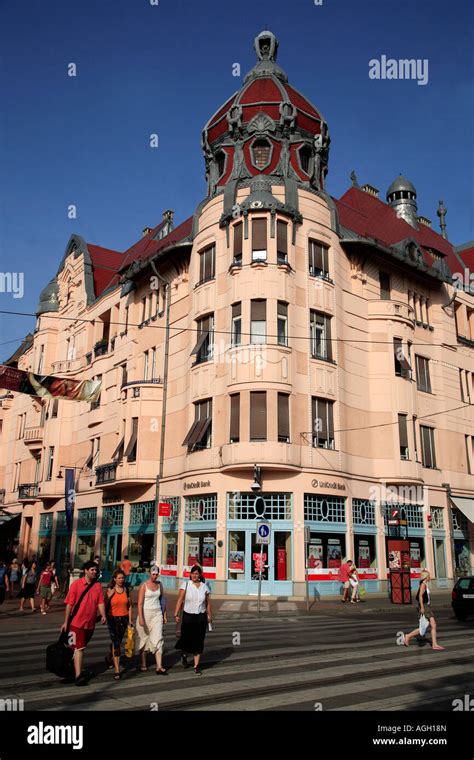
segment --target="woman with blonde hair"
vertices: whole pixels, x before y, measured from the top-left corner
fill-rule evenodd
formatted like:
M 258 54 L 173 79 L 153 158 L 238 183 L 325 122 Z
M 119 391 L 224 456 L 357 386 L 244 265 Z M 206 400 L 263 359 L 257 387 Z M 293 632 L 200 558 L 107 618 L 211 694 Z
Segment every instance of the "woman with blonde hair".
M 418 628 L 409 633 L 404 636 L 404 645 L 408 647 L 410 640 L 416 636 L 423 635 L 427 630 L 423 631 L 421 618 L 424 616 L 428 622 L 431 629 L 432 649 L 438 651 L 446 649 L 437 643 L 437 629 L 434 614 L 430 605 L 430 592 L 428 584 L 430 577 L 429 570 L 423 569 L 420 576 L 420 583 L 416 597 L 418 604 L 418 611 L 420 622 Z
M 154 654 L 156 662 L 156 675 L 167 675 L 167 669 L 163 667 L 162 658 L 164 641 L 163 630 L 163 624 L 167 624 L 166 601 L 162 585 L 159 579 L 160 571 L 158 565 L 153 565 L 150 570 L 150 578 L 140 586 L 138 598 L 138 616 L 136 626 L 136 638 L 135 651 L 141 656 L 139 670 L 146 673 L 147 667 L 146 660 L 147 652 Z

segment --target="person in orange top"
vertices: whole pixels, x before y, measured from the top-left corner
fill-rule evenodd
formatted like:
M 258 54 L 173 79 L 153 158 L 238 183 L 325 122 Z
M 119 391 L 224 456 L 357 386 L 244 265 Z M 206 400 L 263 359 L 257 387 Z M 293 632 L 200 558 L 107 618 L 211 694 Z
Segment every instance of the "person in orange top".
M 129 559 L 128 555 L 124 555 L 124 559 L 121 561 L 120 567 L 123 572 L 125 576 L 125 587 L 130 588 L 129 576 L 130 576 L 132 565 L 131 561 Z
M 120 668 L 121 645 L 128 626 L 132 626 L 132 602 L 131 602 L 128 589 L 125 584 L 125 575 L 123 571 L 119 569 L 114 571 L 113 576 L 105 595 L 105 604 L 107 623 L 111 640 L 111 648 L 112 658 L 106 656 L 105 660 L 109 668 L 114 668 L 114 680 L 120 680 L 122 674 Z

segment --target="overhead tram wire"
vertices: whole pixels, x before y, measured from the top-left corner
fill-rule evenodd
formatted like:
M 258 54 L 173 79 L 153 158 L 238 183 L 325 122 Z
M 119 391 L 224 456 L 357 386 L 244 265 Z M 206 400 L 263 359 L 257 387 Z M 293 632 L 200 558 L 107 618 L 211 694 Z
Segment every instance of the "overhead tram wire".
M 390 340 L 386 341 L 366 339 L 332 337 L 328 338 L 319 338 L 324 341 L 354 344 L 393 345 L 393 341 Z M 167 326 L 161 325 L 145 325 L 144 322 L 136 323 L 115 321 L 111 320 L 109 324 L 129 328 L 152 329 L 165 330 Z M 43 316 L 48 319 L 62 321 L 78 322 L 93 324 L 100 318 L 90 319 L 74 316 L 69 317 L 45 313 Z M 410 342 L 411 346 L 457 348 L 457 344 L 442 343 Z M 37 317 L 36 313 L 22 312 L 16 312 L 5 310 L 0 310 L 0 314 L 15 316 Z M 170 326 L 170 330 L 176 330 L 178 335 L 183 332 L 200 333 L 199 328 Z M 298 340 L 302 340 L 311 341 L 311 337 L 303 335 L 287 335 L 287 341 Z M 214 329 L 212 334 L 233 336 L 232 330 L 218 330 Z M 278 339 L 280 335 L 267 333 L 265 337 Z M 252 333 L 248 332 L 242 332 L 240 336 L 251 337 Z

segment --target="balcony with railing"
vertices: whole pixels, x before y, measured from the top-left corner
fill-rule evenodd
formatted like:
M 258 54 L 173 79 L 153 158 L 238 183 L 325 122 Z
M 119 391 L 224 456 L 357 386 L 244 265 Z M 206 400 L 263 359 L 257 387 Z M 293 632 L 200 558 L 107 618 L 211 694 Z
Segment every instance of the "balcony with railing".
M 95 470 L 96 474 L 96 485 L 102 485 L 116 481 L 116 474 L 118 463 L 116 462 L 115 462 L 97 466 Z
M 369 320 L 395 320 L 409 325 L 414 328 L 415 322 L 415 312 L 411 305 L 406 302 L 388 299 L 375 299 L 368 302 L 368 314 Z
M 94 347 L 94 358 L 98 358 L 102 356 L 107 354 L 109 350 L 109 344 L 108 340 L 101 340 L 96 343 Z
M 42 444 L 44 433 L 44 426 L 34 426 L 25 428 L 24 440 L 25 444 L 29 446 L 40 445 Z
M 18 487 L 18 500 L 23 501 L 35 500 L 39 495 L 39 483 L 30 483 L 28 484 L 20 484 Z

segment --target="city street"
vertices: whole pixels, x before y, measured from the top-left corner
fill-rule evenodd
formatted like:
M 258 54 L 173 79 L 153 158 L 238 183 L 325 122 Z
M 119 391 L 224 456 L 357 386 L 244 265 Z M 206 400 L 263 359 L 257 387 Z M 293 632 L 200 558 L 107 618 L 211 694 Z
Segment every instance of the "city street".
M 151 663 L 148 673 L 136 673 L 134 660 L 123 660 L 127 671 L 121 681 L 115 683 L 104 662 L 109 642 L 107 627 L 98 626 L 86 654 L 86 666 L 94 672 L 89 684 L 81 688 L 64 683 L 44 670 L 45 647 L 54 641 L 63 617 L 62 603 L 56 600 L 54 610 L 44 617 L 37 612 L 16 612 L 16 602 L 5 602 L 0 613 L 0 698 L 24 699 L 24 710 L 64 711 L 73 710 L 240 710 L 255 711 L 376 710 L 453 711 L 452 701 L 474 694 L 474 674 L 472 670 L 474 621 L 457 622 L 444 598 L 444 603 L 436 606 L 440 644 L 447 646 L 444 652 L 434 652 L 427 642 L 413 641 L 408 649 L 396 644 L 397 632 L 413 630 L 416 619 L 416 607 L 396 608 L 373 600 L 360 605 L 337 605 L 337 601 L 322 603 L 308 615 L 298 608 L 294 613 L 265 613 L 259 620 L 255 614 L 224 611 L 227 602 L 217 603 L 213 631 L 207 634 L 202 677 L 197 677 L 191 669 L 184 671 L 175 648 L 175 625 L 167 625 L 164 661 L 170 669 L 168 676 L 157 678 Z

